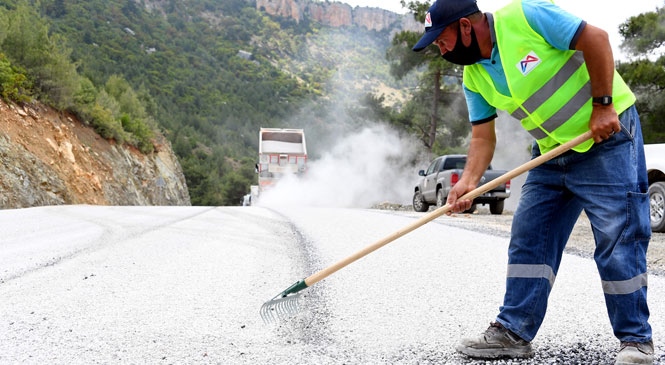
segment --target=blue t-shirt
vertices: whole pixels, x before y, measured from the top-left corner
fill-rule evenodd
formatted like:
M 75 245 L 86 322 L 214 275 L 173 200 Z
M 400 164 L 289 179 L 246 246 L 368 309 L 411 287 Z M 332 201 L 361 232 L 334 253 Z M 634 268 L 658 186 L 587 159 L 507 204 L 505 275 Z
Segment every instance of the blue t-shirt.
M 526 19 L 531 27 L 555 48 L 563 50 L 574 49 L 577 38 L 586 23 L 582 19 L 567 12 L 547 0 L 522 0 L 523 7 Z M 480 124 L 490 121 L 496 117 L 496 109 L 492 106 L 478 93 L 471 91 L 464 86 L 464 91 L 469 113 L 469 119 L 472 124 Z M 484 59 L 478 62 L 486 69 L 492 79 L 497 90 L 502 94 L 509 96 L 510 92 L 507 83 L 496 44 L 494 44 L 490 59 Z

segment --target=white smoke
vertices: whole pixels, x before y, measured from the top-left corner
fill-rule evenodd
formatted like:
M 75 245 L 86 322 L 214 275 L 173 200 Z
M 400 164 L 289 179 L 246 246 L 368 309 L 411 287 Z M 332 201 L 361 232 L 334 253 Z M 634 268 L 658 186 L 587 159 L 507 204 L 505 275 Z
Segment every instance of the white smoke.
M 267 206 L 281 206 L 286 205 L 328 207 L 347 207 L 368 208 L 375 204 L 387 202 L 401 204 L 410 204 L 414 187 L 418 180 L 415 164 L 420 162 L 418 157 L 422 149 L 417 141 L 400 135 L 386 125 L 374 125 L 363 128 L 359 131 L 340 138 L 329 150 L 322 153 L 318 160 L 309 162 L 306 174 L 299 178 L 293 176 L 281 179 L 275 186 L 261 194 L 258 200 L 258 205 Z M 316 142 L 308 139 L 308 144 Z
M 492 164 L 493 169 L 511 170 L 529 161 L 531 156 L 530 148 L 533 139 L 521 126 L 520 122 L 503 112 L 499 112 L 496 122 L 497 144 Z M 511 211 L 515 210 L 521 194 L 521 188 L 524 183 L 526 177 L 526 173 L 511 180 L 511 196 L 505 202 L 505 209 Z
M 431 157 L 427 155 L 422 147 L 422 143 L 412 138 L 403 136 L 386 125 L 374 125 L 365 127 L 356 132 L 351 132 L 332 143 L 327 140 L 325 144 L 333 146 L 320 154 L 320 158 L 308 161 L 307 173 L 303 177 L 287 176 L 278 181 L 272 188 L 261 193 L 256 204 L 262 206 L 304 206 L 323 207 L 368 208 L 380 203 L 411 204 L 414 187 L 420 178 L 417 174 L 417 170 L 427 166 Z M 496 122 L 497 130 L 497 146 L 492 163 L 494 169 L 511 170 L 529 161 L 532 137 L 522 128 L 518 121 L 501 112 Z M 526 174 L 514 178 L 511 182 L 511 197 L 505 201 L 505 210 L 514 211 L 520 198 L 521 187 L 525 180 Z M 317 140 L 308 139 L 308 145 L 317 143 Z

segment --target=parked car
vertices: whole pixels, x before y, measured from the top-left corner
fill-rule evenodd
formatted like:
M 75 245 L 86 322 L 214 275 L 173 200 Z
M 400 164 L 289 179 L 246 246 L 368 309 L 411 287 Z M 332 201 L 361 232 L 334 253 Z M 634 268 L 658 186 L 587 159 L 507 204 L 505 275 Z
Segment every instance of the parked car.
M 440 207 L 445 205 L 449 191 L 460 180 L 466 161 L 466 155 L 444 155 L 438 157 L 432 161 L 426 170 L 420 170 L 419 174 L 422 178 L 415 187 L 413 198 L 413 207 L 416 212 L 426 212 L 432 204 Z M 472 207 L 466 212 L 471 213 L 475 211 L 477 204 L 489 204 L 491 214 L 502 214 L 504 207 L 504 200 L 510 196 L 510 181 L 507 182 L 474 199 Z M 508 171 L 500 170 L 494 170 L 490 165 L 479 183 L 480 186 L 506 173 Z

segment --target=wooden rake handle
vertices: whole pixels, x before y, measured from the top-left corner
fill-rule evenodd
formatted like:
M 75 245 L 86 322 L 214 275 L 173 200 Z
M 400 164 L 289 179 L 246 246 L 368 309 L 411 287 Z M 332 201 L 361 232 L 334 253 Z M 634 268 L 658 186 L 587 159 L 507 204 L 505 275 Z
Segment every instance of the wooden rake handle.
M 409 233 L 431 221 L 445 214 L 451 210 L 451 206 L 447 204 L 427 214 L 405 227 L 387 236 L 351 255 L 313 274 L 305 279 L 305 283 L 308 287 L 320 281 L 339 270 L 382 247 L 395 240 Z M 566 143 L 561 145 L 542 155 L 525 163 L 487 183 L 467 193 L 457 200 L 471 199 L 471 200 L 528 171 L 566 152 L 576 146 L 592 138 L 592 131 L 587 132 Z

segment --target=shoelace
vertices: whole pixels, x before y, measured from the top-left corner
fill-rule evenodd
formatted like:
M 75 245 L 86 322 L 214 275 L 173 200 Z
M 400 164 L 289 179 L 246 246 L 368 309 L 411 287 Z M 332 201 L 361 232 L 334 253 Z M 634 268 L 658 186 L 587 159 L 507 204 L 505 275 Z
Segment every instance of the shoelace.
M 503 334 L 516 343 L 520 342 L 528 344 L 528 342 L 524 340 L 517 335 L 511 331 L 505 328 L 501 323 L 497 322 L 490 322 L 490 327 L 484 332 L 488 335 L 493 335 L 499 333 Z
M 490 327 L 486 330 L 489 332 L 498 332 L 504 330 L 505 328 L 504 326 L 497 322 L 490 322 Z

